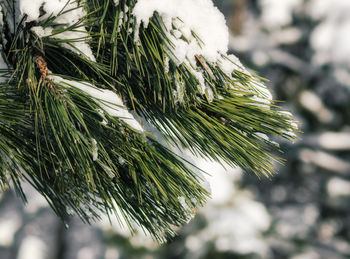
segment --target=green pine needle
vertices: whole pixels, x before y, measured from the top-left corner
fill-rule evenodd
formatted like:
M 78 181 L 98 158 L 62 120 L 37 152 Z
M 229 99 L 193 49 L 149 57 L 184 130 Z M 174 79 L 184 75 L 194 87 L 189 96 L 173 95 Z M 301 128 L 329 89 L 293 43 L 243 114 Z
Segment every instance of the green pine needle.
M 1 53 L 9 68 L 1 71 L 0 96 L 0 186 L 5 189 L 12 183 L 19 195 L 25 200 L 25 195 L 21 188 L 21 182 L 26 181 L 33 185 L 46 199 L 55 212 L 64 220 L 74 212 L 87 222 L 98 219 L 101 213 L 123 218 L 133 232 L 135 222 L 160 242 L 174 235 L 174 226 L 180 226 L 188 221 L 196 207 L 203 205 L 209 195 L 203 187 L 191 164 L 171 151 L 169 146 L 163 146 L 155 136 L 138 132 L 120 119 L 109 115 L 94 97 L 65 82 L 71 81 L 86 82 L 98 88 L 110 90 L 122 97 L 127 107 L 157 129 L 169 144 L 188 149 L 194 154 L 242 168 L 247 171 L 268 177 L 275 174 L 275 162 L 284 162 L 272 152 L 277 149 L 275 143 L 264 138 L 261 134 L 276 135 L 291 140 L 296 138 L 294 134 L 297 130 L 293 119 L 274 104 L 268 104 L 253 97 L 261 94 L 255 85 L 262 79 L 236 70 L 230 76 L 226 75 L 217 64 L 208 62 L 204 57 L 197 56 L 197 66 L 177 65 L 172 54 L 174 45 L 167 37 L 166 29 L 160 16 L 155 13 L 146 29 L 141 25 L 138 32 L 132 10 L 136 2 L 123 0 L 116 6 L 112 0 L 88 0 L 81 4 L 88 14 L 72 25 L 58 24 L 54 15 L 40 22 L 25 23 L 26 17 L 19 21 L 13 31 L 8 21 L 17 19 L 18 15 L 12 7 L 16 0 L 1 2 L 5 22 L 2 26 Z M 92 61 L 75 47 L 74 42 L 88 42 L 97 61 Z M 67 32 L 81 32 L 82 25 L 87 30 L 86 36 L 73 39 L 61 39 L 60 34 Z M 210 92 L 200 92 L 194 71 L 202 73 Z M 41 38 L 31 29 L 34 25 L 53 29 L 51 34 Z M 51 79 L 55 75 L 64 80 L 59 83 Z M 62 10 L 59 16 L 72 10 Z M 38 57 L 43 59 L 44 63 L 38 64 Z M 204 44 L 194 32 L 199 43 Z M 119 19 L 122 12 L 126 19 Z M 130 10 L 124 13 L 126 4 Z M 179 92 L 179 85 L 185 86 Z M 174 96 L 174 90 L 181 94 Z

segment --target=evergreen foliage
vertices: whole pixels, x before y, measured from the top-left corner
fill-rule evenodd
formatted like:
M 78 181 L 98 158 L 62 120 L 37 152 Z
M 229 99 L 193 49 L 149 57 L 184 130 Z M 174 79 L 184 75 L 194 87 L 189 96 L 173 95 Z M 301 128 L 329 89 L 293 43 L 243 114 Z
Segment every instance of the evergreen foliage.
M 77 2 L 87 13 L 73 25 L 59 24 L 56 17 L 75 10 L 65 8 L 56 16 L 51 16 L 43 20 L 26 22 L 26 15 L 19 20 L 18 1 L 6 0 L 0 2 L 4 21 L 1 26 L 1 54 L 9 68 L 1 70 L 0 101 L 0 183 L 4 190 L 10 185 L 25 199 L 21 186 L 22 181 L 28 181 L 45 197 L 54 210 L 63 220 L 70 216 L 72 210 L 87 222 L 99 218 L 99 212 L 122 216 L 133 231 L 135 222 L 160 241 L 174 235 L 173 227 L 186 223 L 196 207 L 204 203 L 208 195 L 189 162 L 172 152 L 169 146 L 160 145 L 158 138 L 146 132 L 140 132 L 121 119 L 108 113 L 104 107 L 109 104 L 98 99 L 77 87 L 75 82 L 100 89 L 110 90 L 122 97 L 124 103 L 141 122 L 153 125 L 170 144 L 191 150 L 193 154 L 203 156 L 268 177 L 274 174 L 274 162 L 282 161 L 271 152 L 277 146 L 257 133 L 278 135 L 290 140 L 295 138 L 293 132 L 297 131 L 292 117 L 287 113 L 281 112 L 279 107 L 254 96 L 262 94 L 256 86 L 262 79 L 237 70 L 229 77 L 216 63 L 212 63 L 197 55 L 196 67 L 176 63 L 172 53 L 173 44 L 167 36 L 161 16 L 155 13 L 148 26 L 138 26 L 131 12 L 137 0 L 120 0 L 118 6 L 111 0 L 90 0 Z M 82 41 L 89 43 L 96 60 L 91 59 L 73 44 Z M 202 74 L 211 91 L 201 92 L 194 71 Z M 81 32 L 82 25 L 87 31 L 75 39 L 63 39 L 58 36 L 65 32 Z M 49 35 L 41 36 L 32 29 L 37 26 L 54 29 Z M 185 86 L 180 94 L 174 94 L 180 84 Z

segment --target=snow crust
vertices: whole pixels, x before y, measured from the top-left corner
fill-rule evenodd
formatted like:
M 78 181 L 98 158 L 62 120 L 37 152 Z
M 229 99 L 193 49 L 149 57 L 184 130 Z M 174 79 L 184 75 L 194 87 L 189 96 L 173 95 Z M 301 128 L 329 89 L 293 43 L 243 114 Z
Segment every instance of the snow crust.
M 69 87 L 74 87 L 79 89 L 92 96 L 105 112 L 112 116 L 117 117 L 123 121 L 136 130 L 142 132 L 144 131 L 141 125 L 127 109 L 127 108 L 123 103 L 122 99 L 115 93 L 109 90 L 97 88 L 90 84 L 86 82 L 80 82 L 68 80 L 62 78 L 58 76 L 52 76 L 52 75 L 48 77 L 55 82 L 63 84 Z M 93 156 L 97 159 L 96 155 Z

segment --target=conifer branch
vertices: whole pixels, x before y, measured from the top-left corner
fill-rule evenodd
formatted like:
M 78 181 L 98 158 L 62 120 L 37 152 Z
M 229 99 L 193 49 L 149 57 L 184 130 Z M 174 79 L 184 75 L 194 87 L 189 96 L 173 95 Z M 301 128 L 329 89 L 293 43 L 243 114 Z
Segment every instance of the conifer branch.
M 26 199 L 21 187 L 21 181 L 28 181 L 43 195 L 56 213 L 64 220 L 74 212 L 87 222 L 97 219 L 101 213 L 123 217 L 133 232 L 135 222 L 158 240 L 162 241 L 174 235 L 173 226 L 180 226 L 190 219 L 195 208 L 205 203 L 209 193 L 201 184 L 201 179 L 186 159 L 175 154 L 171 149 L 171 145 L 191 150 L 193 154 L 203 156 L 269 177 L 275 173 L 275 162 L 283 162 L 272 152 L 277 146 L 263 134 L 274 134 L 290 140 L 296 139 L 297 127 L 291 115 L 284 112 L 269 99 L 259 77 L 252 75 L 223 52 L 215 62 L 198 52 L 180 61 L 176 54 L 175 22 L 170 29 L 159 12 L 155 12 L 147 25 L 138 21 L 133 12 L 137 0 L 120 0 L 117 5 L 111 0 L 68 1 L 59 11 L 38 14 L 28 13 L 22 16 L 12 7 L 20 2 L 15 0 L 0 1 L 4 18 L 2 26 L 1 54 L 8 68 L 2 71 L 0 90 L 0 186 L 6 188 L 11 182 L 21 198 Z M 182 35 L 180 39 L 186 44 L 192 43 L 203 47 L 206 43 L 192 30 L 189 36 Z M 142 124 L 147 124 L 159 131 L 161 136 L 154 136 L 146 132 Z M 229 73 L 224 68 L 224 62 L 234 69 Z M 169 145 L 160 144 L 160 137 L 165 138 Z M 175 17 L 173 21 L 184 22 Z

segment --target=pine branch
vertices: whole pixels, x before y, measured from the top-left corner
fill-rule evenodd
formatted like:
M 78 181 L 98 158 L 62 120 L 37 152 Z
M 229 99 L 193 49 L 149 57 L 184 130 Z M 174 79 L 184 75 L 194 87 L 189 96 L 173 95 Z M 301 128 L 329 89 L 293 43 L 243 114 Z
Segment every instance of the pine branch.
M 171 151 L 172 145 L 191 150 L 194 154 L 220 161 L 269 177 L 275 173 L 274 162 L 283 162 L 271 152 L 277 147 L 262 134 L 274 134 L 290 140 L 294 139 L 297 128 L 292 117 L 270 101 L 259 77 L 252 75 L 222 53 L 220 58 L 215 62 L 207 60 L 205 56 L 197 53 L 181 62 L 176 55 L 173 29 L 166 26 L 161 15 L 156 12 L 147 25 L 138 22 L 132 11 L 137 0 L 120 0 L 117 5 L 111 0 L 70 1 L 57 13 L 45 13 L 31 21 L 33 14 L 24 15 L 22 20 L 13 5 L 19 2 L 11 0 L 1 3 L 4 22 L 1 28 L 4 37 L 1 42 L 1 51 L 8 68 L 4 70 L 0 87 L 0 185 L 4 188 L 12 182 L 16 191 L 25 199 L 20 183 L 27 180 L 43 195 L 56 213 L 64 220 L 74 212 L 87 222 L 97 219 L 101 213 L 123 217 L 133 232 L 135 222 L 159 241 L 174 235 L 173 226 L 180 226 L 189 220 L 195 208 L 205 203 L 209 194 L 201 185 L 201 179 L 191 168 L 191 164 Z M 163 146 L 156 137 L 143 131 L 140 118 L 157 129 L 171 145 Z M 200 47 L 206 45 L 193 30 L 190 35 Z M 230 74 L 223 67 L 224 62 L 235 68 Z M 182 35 L 180 39 L 186 44 L 191 40 Z M 71 17 L 72 13 L 78 13 L 76 20 Z

